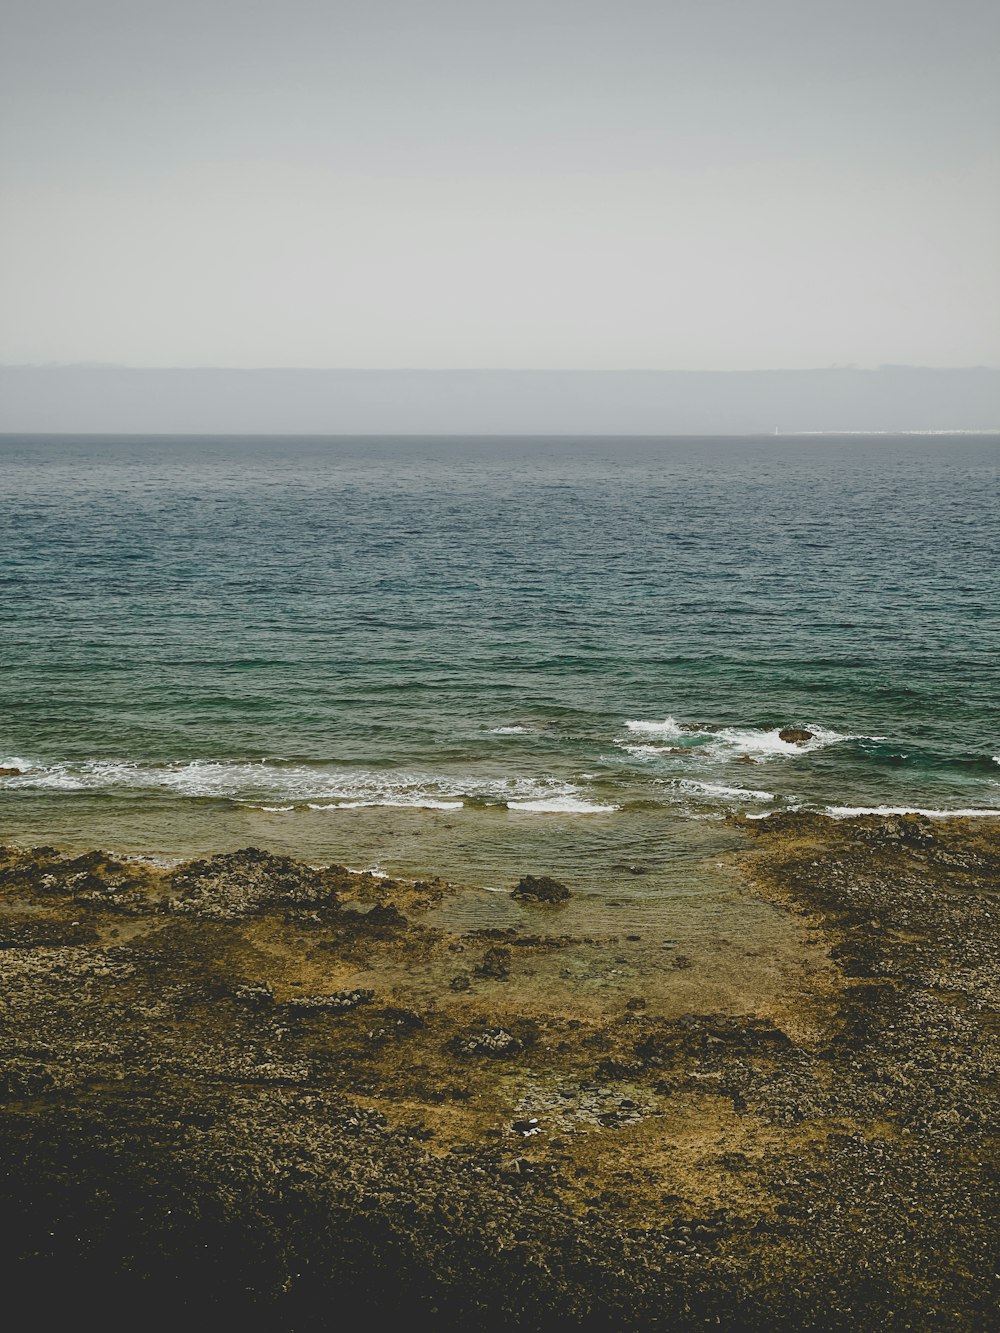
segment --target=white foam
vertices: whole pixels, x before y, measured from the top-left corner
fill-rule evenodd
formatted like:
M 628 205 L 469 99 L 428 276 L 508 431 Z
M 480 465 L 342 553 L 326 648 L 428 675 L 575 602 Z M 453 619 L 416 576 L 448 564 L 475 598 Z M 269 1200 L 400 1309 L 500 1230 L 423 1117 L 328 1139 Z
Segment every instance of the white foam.
M 572 796 L 562 795 L 536 800 L 507 801 L 508 810 L 526 813 L 585 814 L 611 813 L 619 809 L 618 805 L 611 805 L 591 803 Z
M 257 808 L 263 811 L 271 813 L 278 813 L 283 814 L 293 812 L 294 808 L 293 806 L 272 806 L 264 805 Z
M 716 731 L 699 731 L 680 726 L 672 716 L 661 722 L 628 721 L 625 725 L 630 732 L 676 741 L 685 740 L 683 758 L 695 757 L 724 762 L 746 755 L 762 763 L 775 758 L 795 758 L 843 741 L 864 738 L 844 734 L 813 724 L 804 728 L 812 733 L 809 740 L 797 743 L 780 739 L 781 728 L 726 727 Z M 623 736 L 614 742 L 630 754 L 640 758 L 670 755 L 675 746 L 660 747 L 647 743 L 636 745 Z
M 636 745 L 627 745 L 617 741 L 628 754 L 638 758 L 652 758 L 673 754 L 675 747 L 657 746 L 648 744 Z M 698 754 L 696 749 L 691 749 L 686 751 L 684 758 Z
M 634 720 L 626 721 L 625 726 L 630 731 L 642 734 L 674 738 L 696 734 L 682 728 L 673 717 L 668 717 L 661 722 Z
M 739 788 L 718 783 L 704 782 L 691 779 L 676 779 L 674 785 L 693 793 L 710 797 L 761 800 L 769 801 L 776 799 L 775 794 L 764 790 Z
M 156 763 L 96 759 L 74 763 L 34 763 L 23 760 L 5 765 L 23 770 L 4 779 L 5 787 L 66 792 L 112 792 L 122 790 L 172 793 L 182 797 L 232 800 L 259 807 L 297 806 L 306 803 L 319 807 L 404 806 L 454 810 L 471 801 L 502 806 L 509 800 L 538 800 L 578 793 L 574 785 L 550 779 L 521 776 L 504 778 L 468 772 L 454 774 L 407 770 L 350 769 L 321 764 L 310 765 L 257 760 L 207 761 L 199 760 Z
M 503 735 L 528 734 L 531 729 L 522 725 L 498 726 L 490 729 L 488 734 Z
M 955 818 L 1000 817 L 1000 809 L 978 808 L 952 809 L 936 809 L 890 806 L 862 807 L 833 806 L 825 808 L 824 813 L 835 818 L 847 818 L 865 815 L 899 815 L 916 814 L 931 818 Z
M 727 760 L 746 753 L 761 762 L 776 758 L 794 758 L 851 739 L 859 739 L 820 726 L 812 725 L 804 728 L 812 733 L 810 740 L 797 743 L 780 739 L 779 728 L 768 730 L 752 728 L 726 728 L 715 734 L 704 748 L 709 757 Z

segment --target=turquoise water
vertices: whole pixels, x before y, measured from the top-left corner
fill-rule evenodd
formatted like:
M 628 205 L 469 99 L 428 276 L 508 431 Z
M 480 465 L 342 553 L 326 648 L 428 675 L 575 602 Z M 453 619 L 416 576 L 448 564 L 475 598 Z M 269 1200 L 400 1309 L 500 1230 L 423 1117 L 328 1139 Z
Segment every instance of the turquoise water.
M 172 853 L 251 841 L 319 854 L 358 855 L 398 869 L 462 867 L 484 879 L 525 858 L 552 868 L 664 866 L 717 838 L 723 814 L 785 808 L 979 810 L 1000 808 L 1000 599 L 997 595 L 997 437 L 664 439 L 24 438 L 0 438 L 0 766 L 19 771 L 0 778 L 0 836 L 104 844 Z M 782 743 L 776 732 L 792 725 L 814 733 L 806 744 Z

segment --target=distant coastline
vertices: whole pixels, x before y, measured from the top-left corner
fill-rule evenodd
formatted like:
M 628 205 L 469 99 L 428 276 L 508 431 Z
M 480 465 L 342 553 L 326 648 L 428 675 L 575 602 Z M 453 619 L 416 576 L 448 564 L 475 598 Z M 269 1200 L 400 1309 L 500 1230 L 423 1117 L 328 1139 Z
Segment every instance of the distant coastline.
M 593 436 L 991 433 L 1000 427 L 1000 369 L 985 367 L 943 369 L 897 366 L 803 370 L 716 371 L 619 370 L 507 370 L 136 368 L 101 365 L 0 366 L 0 433 L 55 433 L 409 435 L 582 435 Z

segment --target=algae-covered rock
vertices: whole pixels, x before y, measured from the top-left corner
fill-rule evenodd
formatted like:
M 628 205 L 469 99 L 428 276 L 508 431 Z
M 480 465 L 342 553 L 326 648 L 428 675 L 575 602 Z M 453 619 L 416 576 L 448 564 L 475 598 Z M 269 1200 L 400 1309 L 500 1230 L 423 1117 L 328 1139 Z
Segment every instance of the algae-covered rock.
M 275 856 L 255 848 L 248 848 L 237 852 L 221 854 L 180 867 L 170 877 L 170 885 L 177 895 L 170 903 L 171 911 L 222 920 L 233 920 L 253 916 L 274 908 L 337 908 L 337 894 L 324 874 L 290 858 Z

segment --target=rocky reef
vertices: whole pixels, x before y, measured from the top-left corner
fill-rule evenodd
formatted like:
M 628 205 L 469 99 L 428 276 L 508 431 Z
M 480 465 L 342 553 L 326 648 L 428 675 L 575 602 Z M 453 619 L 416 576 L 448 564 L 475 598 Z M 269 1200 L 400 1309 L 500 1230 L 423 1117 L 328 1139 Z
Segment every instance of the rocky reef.
M 745 841 L 733 864 L 745 888 L 790 914 L 828 964 L 782 1012 L 671 1012 L 642 994 L 589 1010 L 528 1000 L 528 977 L 548 959 L 570 965 L 583 943 L 564 892 L 525 894 L 523 929 L 451 931 L 434 910 L 458 889 L 309 866 L 250 848 L 167 869 L 94 852 L 79 857 L 49 848 L 0 850 L 0 1119 L 4 1302 L 22 1303 L 40 1325 L 69 1309 L 89 1312 L 108 1328 L 173 1326 L 321 1330 L 377 1318 L 415 1329 L 658 1330 L 699 1328 L 981 1330 L 991 1323 L 991 1079 L 999 1065 L 995 1022 L 1000 830 L 993 822 L 868 816 L 839 821 L 800 812 L 738 823 Z M 677 956 L 663 965 L 664 986 L 683 984 Z

